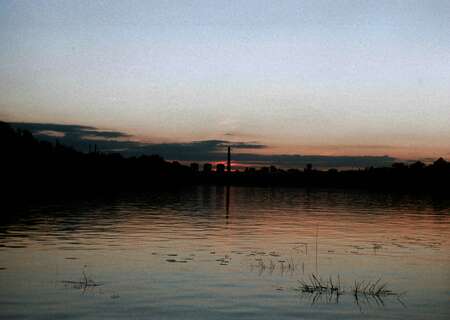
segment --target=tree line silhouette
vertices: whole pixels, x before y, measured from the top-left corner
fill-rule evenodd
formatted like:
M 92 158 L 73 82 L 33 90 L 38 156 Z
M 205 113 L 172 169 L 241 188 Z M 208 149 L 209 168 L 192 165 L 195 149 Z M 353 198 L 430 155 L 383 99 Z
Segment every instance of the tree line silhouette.
M 176 161 L 165 161 L 160 155 L 144 155 L 136 157 L 125 157 L 118 153 L 105 153 L 95 150 L 85 153 L 61 144 L 57 140 L 53 143 L 38 140 L 28 131 L 13 128 L 5 122 L 0 122 L 0 139 L 2 150 L 3 189 L 6 197 L 18 199 L 22 197 L 52 195 L 91 194 L 138 190 L 198 184 L 219 184 L 265 186 L 282 186 L 373 189 L 385 191 L 409 191 L 450 193 L 450 163 L 441 158 L 428 165 L 419 161 L 410 164 L 395 163 L 390 167 L 343 170 L 330 169 L 326 171 L 316 170 L 310 165 L 303 169 L 280 169 L 274 166 L 258 168 L 248 168 L 243 171 L 226 172 L 224 164 L 218 164 L 215 168 L 207 163 L 202 166 L 196 163 L 184 165 Z

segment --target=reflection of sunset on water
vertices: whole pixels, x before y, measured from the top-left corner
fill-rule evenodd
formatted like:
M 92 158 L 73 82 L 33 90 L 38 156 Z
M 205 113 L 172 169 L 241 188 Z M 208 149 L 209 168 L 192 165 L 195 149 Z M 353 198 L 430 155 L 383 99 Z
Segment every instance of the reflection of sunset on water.
M 280 302 L 280 293 L 286 303 L 292 298 L 298 299 L 291 287 L 300 279 L 306 279 L 312 274 L 340 279 L 347 293 L 354 281 L 375 281 L 380 277 L 394 293 L 408 293 L 401 300 L 409 306 L 407 310 L 393 297 L 385 296 L 383 302 L 404 316 L 413 317 L 427 314 L 428 308 L 415 306 L 420 301 L 432 302 L 439 318 L 445 317 L 449 275 L 448 271 L 450 244 L 448 203 L 423 197 L 330 191 L 309 192 L 301 189 L 241 188 L 219 186 L 191 188 L 177 192 L 135 195 L 131 197 L 118 197 L 111 204 L 87 201 L 79 205 L 55 204 L 29 213 L 21 220 L 10 224 L 1 236 L 2 283 L 11 283 L 7 275 L 14 272 L 33 286 L 35 282 L 77 280 L 85 264 L 89 277 L 103 284 L 100 288 L 114 296 L 124 297 L 145 294 L 150 287 L 161 295 L 158 301 L 162 305 L 186 291 L 193 304 L 204 303 L 204 293 L 210 289 L 230 307 L 234 305 L 230 297 L 237 295 L 248 304 L 259 305 L 258 294 L 268 294 L 266 304 L 275 308 Z M 339 304 L 354 311 L 352 296 L 344 293 Z M 26 300 L 30 298 L 19 281 L 15 283 L 17 294 Z M 371 313 L 384 316 L 384 309 L 371 309 Z M 286 311 L 302 302 L 289 302 Z M 44 286 L 41 290 L 51 291 L 56 289 Z M 92 294 L 101 289 L 90 286 Z M 174 303 L 174 311 L 182 307 Z M 58 275 L 53 273 L 54 268 L 58 268 Z M 227 286 L 234 287 L 232 294 Z
M 0 0 L 0 145 L 2 162 L 0 216 L 0 319 L 128 319 L 239 320 L 243 319 L 372 320 L 450 320 L 450 1 L 246 0 L 208 1 Z

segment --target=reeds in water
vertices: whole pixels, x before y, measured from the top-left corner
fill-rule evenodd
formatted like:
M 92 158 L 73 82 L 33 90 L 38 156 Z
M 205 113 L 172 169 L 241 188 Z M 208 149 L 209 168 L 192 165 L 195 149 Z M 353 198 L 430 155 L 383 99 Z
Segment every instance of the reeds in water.
M 383 298 L 390 296 L 395 296 L 400 303 L 404 305 L 400 298 L 402 294 L 394 292 L 387 288 L 387 283 L 381 282 L 381 278 L 375 281 L 366 281 L 368 280 L 356 281 L 349 289 L 345 289 L 341 282 L 339 274 L 335 280 L 331 277 L 324 279 L 317 275 L 313 274 L 308 277 L 308 280 L 299 280 L 299 286 L 294 289 L 295 290 L 312 297 L 312 304 L 313 304 L 324 299 L 329 303 L 333 302 L 338 303 L 341 295 L 346 294 L 353 295 L 356 304 L 360 305 L 360 302 L 366 302 L 370 305 L 370 301 L 374 301 L 379 305 L 384 305 Z
M 258 258 L 254 260 L 258 262 L 255 264 L 251 263 L 250 266 L 251 270 L 257 270 L 259 275 L 264 274 L 262 273 L 273 274 L 277 269 L 282 276 L 288 273 L 292 275 L 295 272 L 297 265 L 292 257 L 288 258 L 290 259 L 285 260 L 281 260 L 275 261 L 271 259 Z
M 355 281 L 353 286 L 352 289 L 352 293 L 356 296 L 360 295 L 371 296 L 380 296 L 395 295 L 395 293 L 388 289 L 387 288 L 387 284 L 385 283 L 381 283 L 381 279 L 379 279 L 373 282 L 361 280 L 363 281 Z
M 307 281 L 299 280 L 299 286 L 297 289 L 305 293 L 315 293 L 320 292 L 324 293 L 326 292 L 330 293 L 334 293 L 338 295 L 343 293 L 343 289 L 341 283 L 339 275 L 338 274 L 337 279 L 333 280 L 331 276 L 327 279 L 323 279 L 319 276 L 312 274 Z
M 89 288 L 97 287 L 101 285 L 100 283 L 94 281 L 91 277 L 87 276 L 86 272 L 85 271 L 86 266 L 82 271 L 82 275 L 79 281 L 74 281 L 66 280 L 61 282 L 63 283 L 70 286 L 75 289 L 81 289 L 84 291 Z

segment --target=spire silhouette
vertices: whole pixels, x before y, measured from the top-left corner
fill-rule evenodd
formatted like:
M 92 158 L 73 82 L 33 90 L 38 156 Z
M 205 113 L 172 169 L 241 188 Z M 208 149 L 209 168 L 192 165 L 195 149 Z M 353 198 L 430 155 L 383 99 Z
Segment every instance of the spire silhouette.
M 231 146 L 228 146 L 227 161 L 227 172 L 230 173 L 231 171 Z

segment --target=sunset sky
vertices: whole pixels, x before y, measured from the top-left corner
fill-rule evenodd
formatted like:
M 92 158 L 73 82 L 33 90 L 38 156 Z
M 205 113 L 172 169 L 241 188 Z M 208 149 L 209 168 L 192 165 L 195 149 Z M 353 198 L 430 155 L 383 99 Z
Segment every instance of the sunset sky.
M 189 144 L 205 141 L 221 141 L 249 144 L 241 149 L 257 154 L 287 154 L 340 156 L 389 156 L 402 159 L 450 158 L 450 1 L 35 1 L 10 1 L 0 0 L 0 121 L 89 126 L 98 130 L 124 133 L 119 137 L 105 137 L 156 144 Z M 46 133 L 59 134 L 50 128 Z

